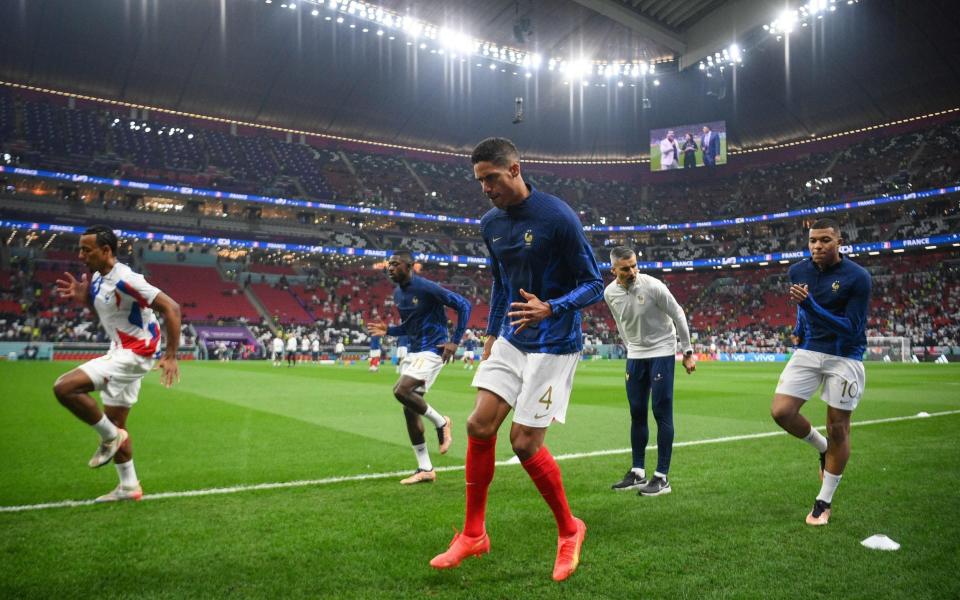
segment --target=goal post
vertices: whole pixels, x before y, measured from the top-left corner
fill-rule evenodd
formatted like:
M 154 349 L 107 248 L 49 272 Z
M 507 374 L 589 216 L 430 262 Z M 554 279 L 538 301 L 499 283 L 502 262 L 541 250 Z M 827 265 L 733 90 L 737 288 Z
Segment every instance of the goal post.
M 864 360 L 891 362 L 910 362 L 911 350 L 909 339 L 905 337 L 867 337 L 867 347 Z

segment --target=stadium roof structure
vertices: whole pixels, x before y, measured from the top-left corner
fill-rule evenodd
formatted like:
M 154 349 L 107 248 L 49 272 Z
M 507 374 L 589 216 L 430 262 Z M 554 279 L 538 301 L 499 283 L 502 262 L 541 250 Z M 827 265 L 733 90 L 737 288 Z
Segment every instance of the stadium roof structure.
M 156 0 L 46 0 L 42 2 L 8 2 L 0 4 L 0 22 L 7 24 L 0 40 L 0 80 L 210 116 L 417 147 L 464 152 L 486 135 L 511 136 L 528 156 L 571 159 L 638 158 L 649 153 L 648 129 L 726 119 L 730 148 L 747 148 L 844 130 L 953 107 L 960 98 L 960 61 L 949 45 L 960 23 L 960 6 L 948 0 L 929 1 L 839 0 L 831 16 L 779 42 L 762 29 L 785 4 L 774 0 L 386 0 L 366 4 L 470 34 L 473 38 L 544 60 L 527 78 L 528 66 L 445 52 L 439 41 L 368 21 L 331 0 Z M 744 49 L 744 63 L 711 80 L 696 68 L 699 60 L 733 43 Z M 656 64 L 656 76 L 599 75 L 595 61 Z M 591 76 L 578 79 L 545 66 L 550 57 L 589 64 Z M 524 99 L 524 122 L 513 125 L 517 97 Z

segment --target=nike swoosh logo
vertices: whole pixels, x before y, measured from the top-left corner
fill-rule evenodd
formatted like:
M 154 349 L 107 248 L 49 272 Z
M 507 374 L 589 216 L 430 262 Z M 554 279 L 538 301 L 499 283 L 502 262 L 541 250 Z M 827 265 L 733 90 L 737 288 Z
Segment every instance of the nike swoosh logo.
M 549 413 L 546 413 L 542 415 L 537 415 L 535 414 L 534 418 L 537 419 L 539 419 L 545 417 L 549 415 Z
M 502 235 L 501 237 L 496 237 L 492 239 L 492 243 L 494 243 L 502 239 Z

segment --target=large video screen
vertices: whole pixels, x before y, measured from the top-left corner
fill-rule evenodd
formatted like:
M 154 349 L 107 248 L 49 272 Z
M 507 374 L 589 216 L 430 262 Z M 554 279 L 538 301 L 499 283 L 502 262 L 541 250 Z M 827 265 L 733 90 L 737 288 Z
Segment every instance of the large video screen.
M 727 159 L 726 130 L 725 121 L 703 123 L 677 126 L 669 128 L 650 130 L 650 163 L 652 171 L 663 171 L 675 169 L 707 167 L 725 164 Z

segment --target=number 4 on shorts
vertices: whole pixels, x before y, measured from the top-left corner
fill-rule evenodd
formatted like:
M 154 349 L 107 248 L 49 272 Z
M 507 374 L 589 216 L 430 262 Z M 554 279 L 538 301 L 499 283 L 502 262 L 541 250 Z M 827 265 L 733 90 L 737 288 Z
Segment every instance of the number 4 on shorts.
M 549 386 L 547 391 L 539 398 L 538 403 L 545 405 L 546 410 L 549 410 L 552 403 L 552 386 Z
M 541 415 L 542 414 L 535 414 L 533 418 L 539 419 L 544 417 L 548 415 L 550 408 L 552 404 L 552 386 L 549 386 L 547 391 L 538 399 L 538 403 L 545 405 L 545 413 Z

